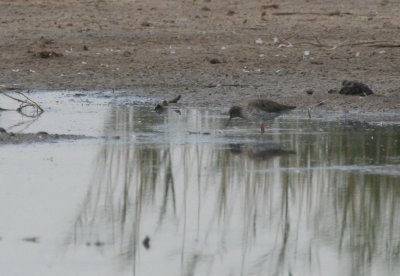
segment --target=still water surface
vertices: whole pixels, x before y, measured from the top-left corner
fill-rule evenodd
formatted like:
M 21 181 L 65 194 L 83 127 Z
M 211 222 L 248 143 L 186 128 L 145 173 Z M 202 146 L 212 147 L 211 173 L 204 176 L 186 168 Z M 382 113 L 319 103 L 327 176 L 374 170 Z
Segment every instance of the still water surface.
M 89 102 L 82 108 L 85 98 L 64 102 L 28 127 L 26 131 L 66 132 L 76 130 L 75 134 L 85 134 L 106 137 L 73 142 L 15 146 L 2 146 L 0 161 L 2 175 L 0 207 L 0 275 L 19 275 L 400 275 L 400 125 L 367 124 L 338 118 L 308 120 L 306 112 L 296 111 L 270 123 L 266 133 L 261 136 L 257 126 L 238 120 L 226 129 L 227 116 L 216 110 L 180 108 L 179 113 L 172 109 L 158 115 L 148 103 L 114 104 Z M 58 118 L 58 125 L 44 129 L 56 114 L 68 113 L 71 109 L 88 111 Z M 22 240 L 30 237 L 38 237 L 36 243 Z

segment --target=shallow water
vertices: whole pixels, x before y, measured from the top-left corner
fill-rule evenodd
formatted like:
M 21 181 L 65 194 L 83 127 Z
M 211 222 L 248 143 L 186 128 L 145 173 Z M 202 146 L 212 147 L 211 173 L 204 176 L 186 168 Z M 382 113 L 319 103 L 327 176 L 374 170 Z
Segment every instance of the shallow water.
M 400 124 L 391 125 L 369 124 L 345 120 L 340 115 L 307 119 L 307 112 L 297 111 L 281 117 L 268 125 L 267 133 L 260 135 L 258 126 L 236 120 L 226 129 L 227 116 L 216 110 L 180 108 L 180 115 L 174 107 L 162 114 L 154 113 L 151 100 L 140 98 L 114 98 L 112 93 L 106 94 L 92 93 L 88 96 L 75 96 L 73 92 L 37 94 L 38 100 L 47 109 L 40 119 L 30 121 L 11 113 L 0 114 L 0 126 L 13 131 L 82 134 L 103 138 L 53 143 L 1 146 L 0 167 L 2 174 L 0 201 L 0 275 L 398 275 L 400 271 Z

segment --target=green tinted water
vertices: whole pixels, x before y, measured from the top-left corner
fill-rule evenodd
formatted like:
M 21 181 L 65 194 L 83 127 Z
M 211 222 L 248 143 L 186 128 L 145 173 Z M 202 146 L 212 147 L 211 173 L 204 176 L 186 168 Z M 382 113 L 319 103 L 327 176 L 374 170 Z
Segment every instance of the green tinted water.
M 101 146 L 93 173 L 93 179 L 78 221 L 82 222 L 78 232 L 77 247 L 94 235 L 102 236 L 113 245 L 126 269 L 134 271 L 138 275 L 174 275 L 375 275 L 393 275 L 399 273 L 400 255 L 400 222 L 399 218 L 400 176 L 400 126 L 383 126 L 344 121 L 340 122 L 308 121 L 296 115 L 273 122 L 265 135 L 260 135 L 257 127 L 238 120 L 231 128 L 224 128 L 225 117 L 217 111 L 197 110 L 182 110 L 181 116 L 173 111 L 160 115 L 143 108 L 113 108 L 105 128 L 109 134 L 120 133 L 121 139 L 116 142 L 108 140 Z M 141 243 L 149 236 L 149 250 Z

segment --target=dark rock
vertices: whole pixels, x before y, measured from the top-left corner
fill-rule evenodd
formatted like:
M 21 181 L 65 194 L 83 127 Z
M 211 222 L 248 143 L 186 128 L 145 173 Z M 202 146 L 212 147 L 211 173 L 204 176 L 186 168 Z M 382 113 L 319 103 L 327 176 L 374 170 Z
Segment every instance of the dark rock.
M 211 58 L 209 62 L 212 64 L 218 64 L 222 62 L 220 60 L 216 58 L 212 58 L 212 60 Z
M 211 11 L 211 9 L 209 7 L 205 6 L 200 9 L 203 11 Z
M 145 21 L 146 22 L 142 22 L 141 25 L 141 26 L 145 27 L 149 27 L 152 25 L 150 23 Z
M 323 65 L 323 62 L 315 60 L 310 60 L 310 63 L 316 65 Z
M 235 14 L 235 12 L 231 10 L 226 13 L 228 14 L 226 15 L 231 16 Z
M 330 94 L 334 94 L 338 93 L 337 89 L 329 89 L 328 92 Z
M 314 92 L 314 90 L 312 89 L 308 89 L 304 91 L 309 95 L 312 95 Z
M 366 85 L 360 82 L 344 80 L 342 83 L 342 87 L 339 92 L 340 94 L 349 95 L 353 95 L 366 96 L 374 94 L 372 90 Z
M 4 128 L 0 127 L 0 133 L 7 133 L 7 132 Z

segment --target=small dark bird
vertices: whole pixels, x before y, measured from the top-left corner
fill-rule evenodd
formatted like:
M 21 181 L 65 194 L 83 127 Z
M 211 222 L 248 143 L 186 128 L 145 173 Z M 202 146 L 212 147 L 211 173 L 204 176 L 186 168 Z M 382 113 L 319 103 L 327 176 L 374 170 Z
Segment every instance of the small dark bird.
M 165 99 L 161 104 L 157 104 L 154 109 L 156 112 L 160 114 L 164 112 L 165 111 L 167 106 L 168 106 L 168 103 Z
M 162 101 L 162 103 L 161 104 L 157 104 L 154 109 L 156 112 L 160 114 L 166 111 L 166 110 L 169 105 L 169 103 L 175 104 L 176 103 L 181 99 L 181 95 L 179 95 L 174 98 L 168 101 L 166 100 Z M 176 109 L 174 109 L 175 112 L 179 114 L 181 114 L 180 110 Z
M 256 121 L 260 121 L 260 125 L 261 133 L 265 133 L 264 121 L 271 120 L 285 112 L 297 108 L 295 106 L 291 106 L 280 104 L 276 102 L 264 99 L 254 99 L 247 101 L 244 105 L 238 106 L 232 106 L 229 111 L 229 115 L 230 117 L 227 124 L 229 124 L 230 120 L 236 117 L 238 117 L 249 120 Z

